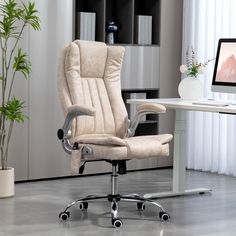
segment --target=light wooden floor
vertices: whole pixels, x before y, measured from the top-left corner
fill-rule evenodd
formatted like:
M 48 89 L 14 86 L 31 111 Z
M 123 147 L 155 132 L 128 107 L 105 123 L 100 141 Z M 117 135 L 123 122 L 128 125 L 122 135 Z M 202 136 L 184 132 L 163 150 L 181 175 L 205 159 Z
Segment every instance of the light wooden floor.
M 136 205 L 131 203 L 122 203 L 119 205 L 120 215 L 124 223 L 123 227 L 119 229 L 115 229 L 111 226 L 110 217 L 110 204 L 107 202 L 91 203 L 87 212 L 82 212 L 76 207 L 71 210 L 71 216 L 68 222 L 61 222 L 58 218 L 58 213 L 62 211 L 65 205 L 78 197 L 82 197 L 86 193 L 105 193 L 110 192 L 110 176 L 108 175 L 69 179 L 16 184 L 16 196 L 13 198 L 0 200 L 0 236 L 16 235 L 43 236 L 58 236 L 62 235 L 67 236 L 74 235 L 81 236 L 85 235 L 110 236 L 120 236 L 124 235 L 131 236 L 135 235 L 156 236 L 170 236 L 168 235 L 181 236 L 210 235 L 219 236 L 236 235 L 236 178 L 214 174 L 191 171 L 187 171 L 187 183 L 189 187 L 209 187 L 213 189 L 212 194 L 199 195 L 182 197 L 164 199 L 158 200 L 167 210 L 170 214 L 171 218 L 169 222 L 160 222 L 155 211 L 151 206 L 147 206 L 145 212 L 139 213 L 136 209 Z M 136 192 L 142 194 L 155 191 L 166 191 L 171 189 L 172 170 L 153 170 L 155 171 L 134 172 L 120 177 L 120 193 Z

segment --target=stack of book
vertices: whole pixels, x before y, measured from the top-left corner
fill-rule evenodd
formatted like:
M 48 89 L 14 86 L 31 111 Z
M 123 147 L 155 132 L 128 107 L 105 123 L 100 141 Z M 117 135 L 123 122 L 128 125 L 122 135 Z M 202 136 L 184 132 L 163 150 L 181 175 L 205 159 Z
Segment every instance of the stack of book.
M 96 13 L 90 12 L 78 12 L 77 15 L 77 28 L 78 26 L 77 33 L 77 38 L 83 40 L 87 40 L 94 41 L 95 39 L 95 29 L 96 17 Z
M 152 16 L 141 15 L 137 15 L 136 18 L 136 30 L 135 28 L 136 36 L 136 43 L 139 44 L 145 45 L 152 44 Z

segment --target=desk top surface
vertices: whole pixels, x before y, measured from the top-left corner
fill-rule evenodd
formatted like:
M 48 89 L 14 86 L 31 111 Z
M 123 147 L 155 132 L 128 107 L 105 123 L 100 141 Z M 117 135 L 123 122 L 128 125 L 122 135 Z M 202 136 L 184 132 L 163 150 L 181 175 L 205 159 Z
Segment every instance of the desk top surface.
M 178 98 L 166 98 L 162 99 L 163 98 L 159 99 L 129 99 L 128 98 L 127 103 L 137 104 L 150 103 L 156 103 L 164 105 L 165 107 L 169 109 L 173 109 L 178 110 L 176 109 L 185 110 L 199 111 L 212 112 L 227 113 L 231 113 L 236 114 L 236 103 L 235 105 L 221 106 L 198 105 L 192 103 L 197 101 L 189 100 L 185 100 Z

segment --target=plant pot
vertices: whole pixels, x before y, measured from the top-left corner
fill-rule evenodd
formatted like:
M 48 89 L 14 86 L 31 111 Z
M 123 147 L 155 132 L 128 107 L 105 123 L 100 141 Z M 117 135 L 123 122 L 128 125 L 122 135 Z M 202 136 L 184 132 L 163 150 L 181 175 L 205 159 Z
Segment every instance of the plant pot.
M 9 167 L 8 169 L 4 170 L 0 170 L 0 198 L 5 198 L 14 196 L 14 168 Z
M 203 87 L 202 83 L 198 78 L 192 77 L 187 77 L 187 78 L 182 79 L 178 87 L 178 92 L 181 98 L 187 100 L 197 100 L 201 98 L 203 98 Z

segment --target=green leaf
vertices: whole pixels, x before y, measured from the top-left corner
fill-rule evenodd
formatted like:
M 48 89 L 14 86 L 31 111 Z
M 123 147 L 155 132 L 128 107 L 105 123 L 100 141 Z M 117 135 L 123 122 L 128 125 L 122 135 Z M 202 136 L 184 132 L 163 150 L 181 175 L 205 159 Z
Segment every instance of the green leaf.
M 22 50 L 20 47 L 18 50 L 17 56 L 15 56 L 14 60 L 13 69 L 16 71 L 20 72 L 25 76 L 23 77 L 28 78 L 29 73 L 30 75 L 31 69 L 31 65 L 29 61 L 27 59 L 27 54 L 22 52 Z
M 8 1 L 4 1 L 4 4 L 0 4 L 0 13 L 1 19 L 0 23 L 1 37 L 7 39 L 11 37 L 13 37 L 15 38 L 19 36 L 19 32 L 18 34 L 17 29 L 18 28 L 15 23 L 20 19 L 20 17 L 22 10 L 17 4 L 15 0 L 10 0 Z
M 28 118 L 24 113 L 22 110 L 23 110 L 25 106 L 23 105 L 26 104 L 22 101 L 14 97 L 10 100 L 9 100 L 7 104 L 2 107 L 0 107 L 0 112 L 4 114 L 7 120 L 9 120 L 13 122 L 15 121 L 19 123 L 23 123 L 26 118 Z
M 1 37 L 7 40 L 10 37 L 18 39 L 20 36 L 20 30 L 18 30 L 20 26 L 19 21 L 20 19 L 26 25 L 28 24 L 32 26 L 34 30 L 40 30 L 40 20 L 38 16 L 38 12 L 35 8 L 35 3 L 28 2 L 28 4 L 27 5 L 23 3 L 19 4 L 14 0 L 7 0 L 9 1 L 4 1 L 4 3 L 0 5 L 0 37 Z
M 28 5 L 22 3 L 23 7 L 23 10 L 21 16 L 22 20 L 27 24 L 30 24 L 33 28 L 35 30 L 40 30 L 40 20 L 38 16 L 37 15 L 38 11 L 35 8 L 35 3 L 33 2 L 34 3 L 29 2 Z

